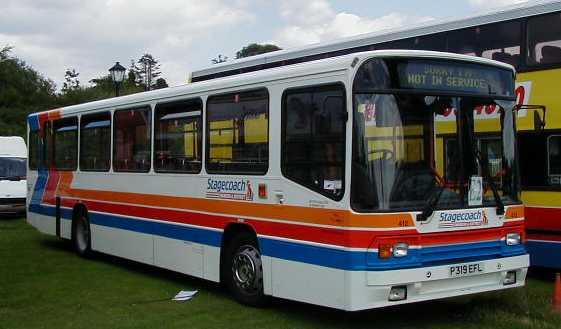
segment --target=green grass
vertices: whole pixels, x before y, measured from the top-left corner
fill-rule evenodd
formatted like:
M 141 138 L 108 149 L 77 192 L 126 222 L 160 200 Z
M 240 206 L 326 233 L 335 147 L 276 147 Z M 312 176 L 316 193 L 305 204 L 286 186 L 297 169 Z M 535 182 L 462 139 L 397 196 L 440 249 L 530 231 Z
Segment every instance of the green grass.
M 349 313 L 293 302 L 275 299 L 269 307 L 262 309 L 249 308 L 236 303 L 215 284 L 167 271 L 104 255 L 97 255 L 91 260 L 82 259 L 74 254 L 69 243 L 40 233 L 20 219 L 0 219 L 0 328 L 266 328 L 475 328 L 561 328 L 561 317 L 551 312 L 550 302 L 553 285 L 551 273 L 543 272 L 531 275 L 526 288 L 453 299 L 354 313 Z M 193 300 L 182 303 L 169 301 L 180 289 L 196 289 L 200 292 Z

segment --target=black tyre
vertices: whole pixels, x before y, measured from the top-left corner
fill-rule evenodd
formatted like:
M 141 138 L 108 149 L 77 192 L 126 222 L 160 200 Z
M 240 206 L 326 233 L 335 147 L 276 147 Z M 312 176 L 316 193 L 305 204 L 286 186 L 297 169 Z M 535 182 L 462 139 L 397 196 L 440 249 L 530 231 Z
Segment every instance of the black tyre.
M 81 211 L 73 218 L 72 233 L 72 240 L 74 248 L 77 254 L 83 257 L 87 257 L 91 256 L 91 234 L 89 221 L 86 213 Z
M 240 233 L 232 239 L 226 248 L 226 254 L 223 272 L 225 276 L 225 284 L 233 295 L 236 300 L 243 304 L 259 307 L 265 305 L 268 300 L 263 291 L 263 270 L 260 251 L 255 236 L 249 233 Z

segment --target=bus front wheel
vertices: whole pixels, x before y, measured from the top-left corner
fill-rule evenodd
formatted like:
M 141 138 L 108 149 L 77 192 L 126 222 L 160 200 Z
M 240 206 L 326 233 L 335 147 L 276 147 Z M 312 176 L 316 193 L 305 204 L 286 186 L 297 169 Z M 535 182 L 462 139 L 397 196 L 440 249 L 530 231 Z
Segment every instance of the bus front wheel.
M 236 300 L 244 304 L 252 306 L 262 306 L 266 304 L 268 298 L 264 295 L 263 288 L 263 270 L 261 256 L 255 237 L 253 235 L 244 232 L 234 237 L 230 242 L 227 251 L 226 266 L 225 271 L 228 289 L 230 290 Z
M 89 221 L 87 216 L 82 210 L 74 219 L 73 226 L 72 224 L 73 229 L 72 240 L 74 248 L 77 254 L 83 257 L 87 257 L 91 255 L 91 234 Z

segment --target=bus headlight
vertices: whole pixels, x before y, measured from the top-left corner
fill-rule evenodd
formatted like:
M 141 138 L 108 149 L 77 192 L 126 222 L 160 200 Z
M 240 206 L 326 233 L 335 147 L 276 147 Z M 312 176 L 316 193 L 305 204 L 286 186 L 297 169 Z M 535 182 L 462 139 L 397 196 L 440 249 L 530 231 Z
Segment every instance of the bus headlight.
M 393 256 L 397 258 L 405 257 L 408 255 L 408 251 L 409 245 L 406 243 L 397 243 L 393 245 Z
M 508 233 L 506 236 L 505 240 L 507 245 L 509 246 L 513 246 L 518 245 L 521 243 L 521 237 L 519 233 Z

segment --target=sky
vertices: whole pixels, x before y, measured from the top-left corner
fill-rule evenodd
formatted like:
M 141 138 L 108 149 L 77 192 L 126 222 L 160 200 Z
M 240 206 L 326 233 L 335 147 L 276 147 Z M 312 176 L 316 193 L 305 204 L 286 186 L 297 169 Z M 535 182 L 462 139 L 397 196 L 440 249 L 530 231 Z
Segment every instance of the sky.
M 273 43 L 285 49 L 383 29 L 396 28 L 436 19 L 460 17 L 502 6 L 525 2 L 526 0 L 281 0 L 273 1 L 255 0 L 0 0 L 0 47 L 12 46 L 14 55 L 23 60 L 61 87 L 66 69 L 74 69 L 80 73 L 79 79 L 82 84 L 108 73 L 108 69 L 118 60 L 128 69 L 131 59 L 138 59 L 145 53 L 150 53 L 160 62 L 162 74 L 170 86 L 185 83 L 190 71 L 211 66 L 211 60 L 221 54 L 233 59 L 236 52 L 249 43 Z

